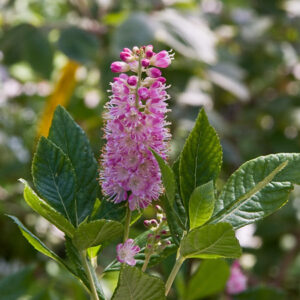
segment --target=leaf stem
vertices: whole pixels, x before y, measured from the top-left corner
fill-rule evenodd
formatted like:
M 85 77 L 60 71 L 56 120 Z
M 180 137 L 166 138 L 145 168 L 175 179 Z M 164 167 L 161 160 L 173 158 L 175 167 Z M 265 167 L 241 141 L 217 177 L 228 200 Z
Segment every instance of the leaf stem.
M 99 299 L 96 288 L 91 271 L 86 258 L 86 250 L 84 250 L 80 252 L 81 257 L 83 265 L 87 275 L 90 285 L 90 290 L 91 296 L 93 300 L 99 300 Z
M 129 206 L 127 206 L 126 216 L 125 223 L 124 233 L 123 242 L 125 243 L 129 236 L 129 232 L 131 217 L 131 209 L 130 211 Z
M 182 257 L 179 253 L 179 255 L 177 255 L 176 261 L 172 270 L 170 274 L 166 283 L 165 290 L 165 296 L 167 296 L 175 278 L 181 266 L 185 259 L 186 258 Z M 178 250 L 179 252 L 179 249 Z

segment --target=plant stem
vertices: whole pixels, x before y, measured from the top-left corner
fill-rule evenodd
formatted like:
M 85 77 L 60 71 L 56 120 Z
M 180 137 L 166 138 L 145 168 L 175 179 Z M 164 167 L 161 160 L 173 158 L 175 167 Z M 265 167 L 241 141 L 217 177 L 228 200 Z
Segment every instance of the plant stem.
M 125 243 L 129 236 L 129 232 L 131 217 L 131 209 L 130 211 L 129 206 L 127 206 L 126 217 L 125 222 L 124 235 L 123 242 Z
M 86 251 L 84 250 L 80 252 L 81 257 L 83 265 L 87 275 L 90 285 L 90 290 L 91 296 L 93 300 L 99 300 L 99 298 L 96 289 L 95 283 L 92 276 L 91 271 L 86 258 Z
M 151 251 L 146 254 L 144 263 L 142 267 L 142 272 L 145 272 L 147 268 L 147 266 L 150 260 L 152 254 Z
M 181 266 L 185 259 L 185 258 L 180 255 L 179 255 L 176 260 L 175 264 L 170 274 L 166 283 L 165 290 L 165 296 L 167 296 L 175 278 Z

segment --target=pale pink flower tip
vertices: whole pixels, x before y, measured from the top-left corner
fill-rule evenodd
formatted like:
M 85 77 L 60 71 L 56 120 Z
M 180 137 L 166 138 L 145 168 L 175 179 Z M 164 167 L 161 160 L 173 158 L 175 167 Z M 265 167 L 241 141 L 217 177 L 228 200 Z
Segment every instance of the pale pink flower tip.
M 162 50 L 164 51 L 161 51 L 152 56 L 150 60 L 150 64 L 157 67 L 162 68 L 167 68 L 171 63 L 172 55 L 170 55 L 166 50 Z
M 237 260 L 232 264 L 231 269 L 231 271 L 229 280 L 227 282 L 227 293 L 231 295 L 237 294 L 243 292 L 247 287 L 247 277 L 242 273 L 239 262 Z
M 125 72 L 129 71 L 130 67 L 128 64 L 122 61 L 116 61 L 118 62 L 113 62 L 111 65 L 111 71 L 115 73 Z
M 136 259 L 135 261 L 134 257 L 140 250 L 139 246 L 135 245 L 134 244 L 134 240 L 132 239 L 128 239 L 123 245 L 122 243 L 117 245 L 117 260 L 122 263 L 125 263 L 129 265 L 134 266 L 136 263 Z

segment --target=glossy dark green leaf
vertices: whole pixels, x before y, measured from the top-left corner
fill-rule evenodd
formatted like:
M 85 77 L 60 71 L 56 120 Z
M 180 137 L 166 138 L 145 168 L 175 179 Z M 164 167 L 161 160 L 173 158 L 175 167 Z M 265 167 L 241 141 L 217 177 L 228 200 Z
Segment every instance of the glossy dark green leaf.
M 61 51 L 70 58 L 81 63 L 86 63 L 94 61 L 97 57 L 99 52 L 100 45 L 99 40 L 96 35 L 84 30 L 74 26 L 73 27 L 69 27 L 62 30 L 61 31 L 58 43 L 58 46 Z
M 75 229 L 73 225 L 61 214 L 54 209 L 47 203 L 40 198 L 39 198 L 37 194 L 33 191 L 25 180 L 21 179 L 20 181 L 24 184 L 24 191 L 23 195 L 25 200 L 30 207 L 35 211 L 46 219 L 70 237 L 72 237 L 74 233 Z
M 210 222 L 228 222 L 232 224 L 234 228 L 238 228 L 256 221 L 272 213 L 281 207 L 287 202 L 289 194 L 293 187 L 292 183 L 298 184 L 300 181 L 299 171 L 300 165 L 300 154 L 288 153 L 284 154 L 275 154 L 259 157 L 245 163 L 235 172 L 230 177 L 225 185 L 216 201 L 214 216 Z
M 190 229 L 195 228 L 204 224 L 209 220 L 213 213 L 215 201 L 214 192 L 214 185 L 212 181 L 207 183 L 200 186 L 196 188 L 191 195 L 189 202 Z
M 163 281 L 157 277 L 151 276 L 146 274 L 136 267 L 132 267 L 125 265 L 121 270 L 119 278 L 118 285 L 112 297 L 112 300 L 161 300 L 165 299 L 165 295 L 164 297 L 165 290 Z
M 73 225 L 77 226 L 78 222 L 76 211 L 76 199 L 75 194 L 77 189 L 75 172 L 70 160 L 63 152 L 63 151 L 50 141 L 43 137 L 41 137 L 35 154 L 33 159 L 32 168 L 33 181 L 40 195 L 55 209 L 66 217 Z
M 58 106 L 55 111 L 48 138 L 62 150 L 69 158 L 74 168 L 77 180 L 76 202 L 78 223 L 81 223 L 85 218 L 91 214 L 96 199 L 99 183 L 96 181 L 98 176 L 97 171 L 98 165 L 92 150 L 88 139 L 85 133 L 82 129 L 62 106 Z
M 176 187 L 176 183 L 175 176 L 172 169 L 171 168 L 164 160 L 164 159 L 159 156 L 155 151 L 151 150 L 160 168 L 163 185 L 165 189 L 165 193 L 169 202 L 170 206 L 173 207 L 175 196 Z
M 206 183 L 212 180 L 215 181 L 219 174 L 222 163 L 222 149 L 217 135 L 213 127 L 209 123 L 204 110 L 202 109 L 199 113 L 194 127 L 187 139 L 181 154 L 179 167 L 180 185 L 181 195 L 187 211 L 189 206 L 188 203 L 189 199 L 194 189 L 198 186 Z
M 177 188 L 178 193 L 181 195 L 180 190 L 180 176 L 179 172 L 180 160 L 180 154 L 175 161 L 172 166 L 173 174 L 174 172 L 176 182 Z
M 161 202 L 160 203 L 162 206 L 166 215 L 168 225 L 173 239 L 176 245 L 179 246 L 180 241 L 183 234 L 184 226 L 181 222 L 181 221 L 179 217 L 176 213 L 174 209 L 170 204 L 166 196 L 162 195 L 160 198 Z
M 241 254 L 241 249 L 238 241 L 235 236 L 232 226 L 228 223 L 219 223 L 217 224 L 211 224 L 196 228 L 189 232 L 182 240 L 180 246 L 180 251 L 181 255 L 185 258 L 201 258 L 205 259 L 226 258 L 238 258 Z
M 80 250 L 82 250 L 109 242 L 117 238 L 122 235 L 123 231 L 123 226 L 121 223 L 114 221 L 102 219 L 103 220 L 97 220 L 87 223 L 83 223 L 79 225 L 74 234 L 72 243 Z
M 126 213 L 127 208 L 126 201 L 121 202 L 116 204 L 111 201 L 107 201 L 106 199 L 102 199 L 101 202 L 100 206 L 98 210 L 95 214 L 93 218 L 93 220 L 102 219 L 113 220 L 121 222 L 125 219 Z
M 188 282 L 185 293 L 185 300 L 195 300 L 205 298 L 211 296 L 220 292 L 224 290 L 225 286 L 230 274 L 230 269 L 228 265 L 225 260 L 219 259 L 213 259 L 209 260 L 202 260 L 198 269 Z

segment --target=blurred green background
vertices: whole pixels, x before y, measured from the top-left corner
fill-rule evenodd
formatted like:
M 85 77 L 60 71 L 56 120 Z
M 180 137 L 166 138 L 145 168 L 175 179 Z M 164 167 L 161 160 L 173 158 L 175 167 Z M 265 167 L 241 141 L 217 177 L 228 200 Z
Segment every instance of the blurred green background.
M 93 0 L 0 0 L 0 217 L 0 291 L 0 299 L 88 299 L 83 289 L 76 281 L 55 263 L 35 251 L 23 238 L 17 228 L 4 214 L 15 214 L 50 247 L 65 257 L 62 234 L 42 218 L 33 213 L 22 198 L 22 185 L 16 180 L 21 177 L 31 182 L 30 167 L 38 135 L 46 135 L 54 107 L 58 104 L 64 105 L 89 136 L 97 159 L 103 144 L 101 127 L 103 107 L 108 98 L 109 81 L 114 77 L 109 68 L 111 62 L 118 59 L 121 48 L 153 43 L 155 50 L 172 49 L 177 53 L 171 67 L 164 71 L 170 86 L 169 92 L 171 96 L 169 117 L 173 137 L 170 156 L 173 161 L 179 152 L 200 108 L 205 107 L 211 122 L 220 135 L 224 153 L 224 164 L 222 174 L 223 181 L 242 163 L 256 156 L 279 152 L 300 152 L 300 0 L 198 0 L 137 0 L 133 1 Z M 264 285 L 284 290 L 284 299 L 300 300 L 300 189 L 296 188 L 288 204 L 280 211 L 255 226 L 248 226 L 237 233 L 244 250 L 241 263 L 248 277 L 250 286 Z M 187 266 L 177 279 L 174 299 L 182 299 L 181 290 L 186 280 L 185 276 L 194 266 Z M 114 247 L 105 250 L 99 262 L 99 270 L 115 257 Z M 111 273 L 104 277 L 104 287 L 107 292 L 116 284 L 117 274 Z M 165 276 L 170 268 L 171 258 L 154 270 Z M 219 299 L 225 296 L 219 295 L 208 299 Z M 136 231 L 144 230 L 139 223 Z

